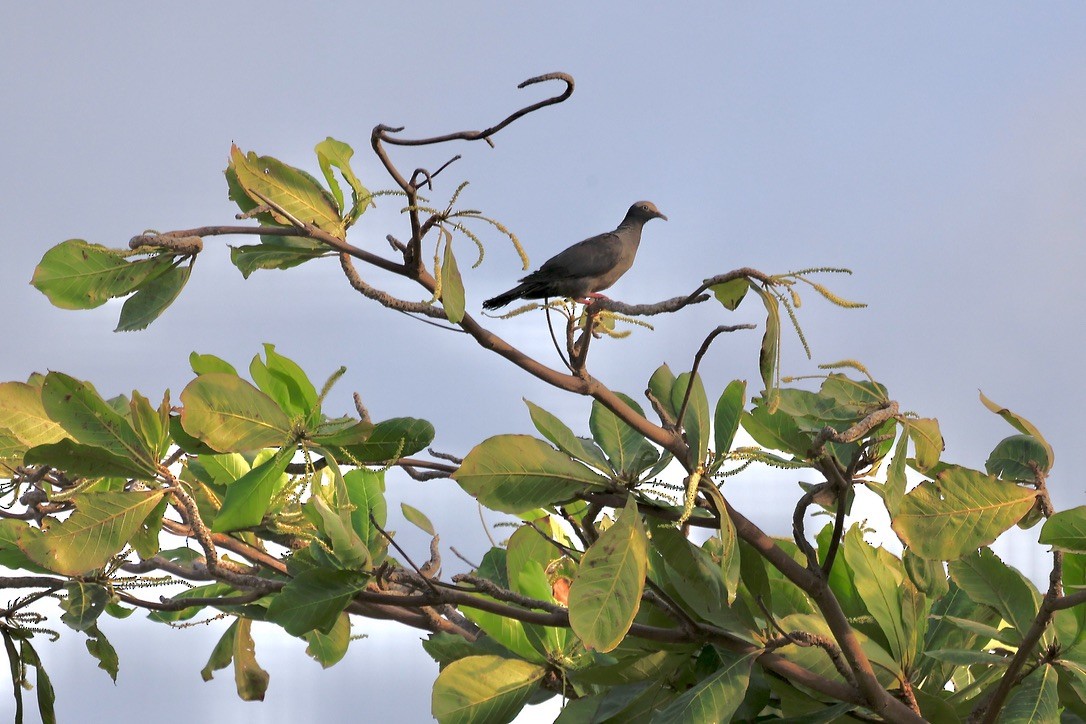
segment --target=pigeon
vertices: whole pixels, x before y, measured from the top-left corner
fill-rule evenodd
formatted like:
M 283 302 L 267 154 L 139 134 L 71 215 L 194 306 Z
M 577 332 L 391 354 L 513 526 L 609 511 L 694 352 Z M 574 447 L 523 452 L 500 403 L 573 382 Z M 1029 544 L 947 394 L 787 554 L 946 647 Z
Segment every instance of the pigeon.
M 498 309 L 517 299 L 570 298 L 585 304 L 603 296 L 600 292 L 610 287 L 632 266 L 640 241 L 643 224 L 654 218 L 667 219 L 650 201 L 640 201 L 633 204 L 622 221 L 616 229 L 578 242 L 548 260 L 537 270 L 523 278 L 517 286 L 483 303 L 483 308 L 489 310 Z

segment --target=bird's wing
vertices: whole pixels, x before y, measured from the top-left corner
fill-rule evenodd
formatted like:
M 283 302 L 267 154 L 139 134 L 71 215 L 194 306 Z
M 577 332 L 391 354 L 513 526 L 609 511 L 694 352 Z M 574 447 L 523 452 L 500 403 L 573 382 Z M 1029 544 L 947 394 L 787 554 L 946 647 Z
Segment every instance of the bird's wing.
M 616 233 L 610 232 L 581 241 L 564 250 L 547 261 L 535 272 L 524 279 L 527 280 L 566 279 L 577 278 L 589 278 L 601 276 L 614 269 L 622 257 L 624 243 Z

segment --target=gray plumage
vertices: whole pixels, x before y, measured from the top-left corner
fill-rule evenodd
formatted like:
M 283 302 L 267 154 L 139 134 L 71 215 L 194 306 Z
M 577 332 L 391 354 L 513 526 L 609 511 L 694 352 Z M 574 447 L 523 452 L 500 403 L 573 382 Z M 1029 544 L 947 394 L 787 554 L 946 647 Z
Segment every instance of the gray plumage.
M 654 218 L 668 219 L 650 201 L 639 201 L 631 206 L 623 220 L 615 230 L 580 241 L 546 261 L 540 268 L 520 280 L 519 285 L 483 303 L 484 309 L 493 310 L 504 306 L 517 299 L 570 298 L 581 301 L 602 296 L 598 293 L 610 287 L 632 266 L 640 242 L 643 224 Z

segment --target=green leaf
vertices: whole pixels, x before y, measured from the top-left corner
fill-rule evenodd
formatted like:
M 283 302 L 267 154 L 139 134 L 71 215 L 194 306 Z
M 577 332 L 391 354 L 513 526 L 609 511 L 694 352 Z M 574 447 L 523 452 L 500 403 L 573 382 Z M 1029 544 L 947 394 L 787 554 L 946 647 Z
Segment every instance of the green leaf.
M 529 409 L 530 416 L 537 430 L 548 440 L 564 453 L 609 474 L 611 469 L 606 459 L 595 445 L 587 444 L 573 433 L 560 419 L 526 399 L 524 401 Z
M 441 724 L 454 724 L 473 722 L 511 722 L 528 701 L 546 672 L 545 668 L 527 662 L 495 656 L 470 656 L 451 663 L 441 671 L 433 687 L 431 712 Z
M 144 329 L 161 315 L 178 297 L 190 278 L 192 268 L 191 264 L 172 266 L 161 274 L 141 284 L 134 294 L 126 300 L 122 307 L 115 332 L 135 331 Z
M 749 412 L 743 412 L 741 418 L 743 428 L 758 444 L 765 448 L 786 452 L 798 458 L 806 458 L 812 444 L 811 437 L 800 431 L 792 417 L 782 412 L 771 414 L 765 406 L 759 405 Z
M 733 311 L 737 308 L 744 298 L 746 293 L 751 287 L 750 283 L 747 278 L 741 277 L 727 282 L 709 287 L 718 301 L 728 310 Z
M 225 532 L 257 526 L 261 523 L 275 492 L 284 482 L 286 468 L 295 453 L 292 446 L 282 448 L 272 457 L 253 468 L 228 486 L 225 499 L 214 520 L 212 530 L 216 532 Z
M 316 521 L 318 530 L 331 544 L 332 553 L 338 568 L 355 571 L 370 568 L 371 562 L 368 547 L 354 530 L 350 512 L 347 508 L 350 495 L 337 465 L 329 459 L 329 467 L 335 478 L 335 509 L 320 495 L 312 495 L 303 508 L 312 509 L 317 515 L 310 517 Z
M 441 300 L 448 321 L 453 324 L 459 324 L 463 319 L 465 312 L 465 294 L 463 282 L 452 249 L 452 245 L 447 241 L 445 245 L 441 270 Z
M 780 334 L 780 318 L 779 303 L 776 297 L 767 290 L 758 286 L 751 286 L 758 293 L 762 300 L 767 312 L 766 326 L 759 354 L 759 368 L 765 391 L 772 408 L 773 392 L 777 386 L 778 374 Z
M 843 551 L 846 563 L 851 570 L 856 590 L 868 611 L 875 620 L 889 645 L 889 651 L 897 661 L 906 665 L 913 657 L 905 634 L 899 590 L 902 584 L 901 573 L 882 564 L 875 548 L 868 544 L 861 535 L 848 537 Z
M 604 487 L 607 483 L 606 479 L 538 439 L 522 435 L 500 435 L 485 440 L 470 451 L 456 472 L 452 476 L 463 489 L 487 507 L 500 512 L 517 513 L 567 500 L 588 486 Z
M 567 628 L 525 624 L 524 626 L 526 637 L 536 650 L 545 654 L 549 660 L 569 658 L 569 652 L 574 645 L 580 648 L 574 636 Z M 522 569 L 515 572 L 513 589 L 532 599 L 553 602 L 554 598 L 552 586 L 541 563 L 535 560 L 527 560 Z
M 906 466 L 908 452 L 909 432 L 908 428 L 909 422 L 907 421 L 902 424 L 902 429 L 897 441 L 892 460 L 888 466 L 886 482 L 881 489 L 884 502 L 888 512 L 893 519 L 898 512 L 907 487 Z
M 999 628 L 970 619 L 966 619 L 948 615 L 943 615 L 939 618 L 953 626 L 978 638 L 978 643 L 986 644 L 990 641 L 997 641 L 1011 647 L 1017 647 L 1021 637 L 1013 628 Z
M 35 270 L 31 284 L 48 297 L 53 305 L 63 309 L 90 309 L 100 306 L 110 299 L 127 295 L 143 283 L 167 270 L 172 265 L 173 255 L 163 254 L 132 262 L 127 261 L 124 253 L 78 239 L 71 239 L 51 248 L 44 256 Z
M 187 385 L 179 397 L 184 406 L 181 416 L 181 422 L 186 432 L 219 452 L 240 452 L 282 445 L 291 437 L 291 423 L 286 413 L 269 397 L 241 378 L 227 373 L 210 373 L 201 375 Z
M 719 626 L 734 623 L 735 617 L 727 608 L 729 593 L 728 585 L 720 566 L 716 565 L 708 553 L 694 545 L 675 528 L 662 525 L 654 528 L 652 534 L 652 545 L 659 553 L 669 575 L 670 581 L 682 602 L 699 618 Z
M 719 398 L 715 409 L 714 420 L 715 451 L 721 457 L 731 450 L 738 429 L 744 406 L 746 394 L 746 382 L 741 380 L 733 380 L 725 389 Z
M 106 672 L 116 684 L 119 667 L 119 658 L 117 652 L 109 641 L 96 625 L 92 625 L 86 632 L 88 637 L 85 643 L 89 653 L 98 661 L 98 667 Z
M 42 444 L 59 441 L 66 436 L 62 427 L 48 416 L 42 404 L 40 389 L 20 382 L 0 382 L 0 466 L 6 465 L 13 467 L 22 464 L 22 458 L 27 449 Z
M 164 396 L 158 409 L 152 408 L 150 401 L 137 391 L 133 391 L 129 406 L 129 416 L 134 430 L 137 436 L 151 453 L 152 459 L 160 459 L 165 456 L 169 449 L 170 443 L 168 431 L 169 413 L 170 405 L 168 391 Z
M 759 652 L 742 655 L 717 648 L 716 652 L 722 663 L 719 669 L 673 701 L 653 718 L 653 723 L 717 722 L 727 722 L 742 702 L 747 689 L 752 664 Z
M 90 385 L 58 372 L 50 372 L 45 377 L 42 389 L 42 404 L 47 414 L 64 428 L 70 437 L 80 443 L 101 448 L 116 456 L 129 459 L 144 479 L 151 479 L 157 472 L 157 461 L 136 434 L 129 422 L 109 406 Z
M 35 528 L 27 527 L 20 531 L 19 548 L 34 562 L 50 570 L 63 575 L 79 576 L 102 567 L 123 548 L 165 494 L 161 491 L 126 491 L 124 492 L 88 493 L 73 495 L 76 511 L 64 521 L 56 522 L 44 533 Z
M 43 724 L 57 724 L 54 710 L 55 694 L 51 681 L 42 664 L 39 657 L 27 638 L 20 640 L 20 653 L 23 667 L 32 667 L 36 669 L 36 687 L 38 708 Z M 18 680 L 17 676 L 12 680 Z
M 593 724 L 597 722 L 634 722 L 649 721 L 648 717 L 668 701 L 668 695 L 662 691 L 665 684 L 661 681 L 639 681 L 635 683 L 609 687 L 599 694 L 591 694 L 567 701 L 554 724 Z
M 8 662 L 13 691 L 13 697 L 15 701 L 15 713 L 14 720 L 17 724 L 21 724 L 23 720 L 23 702 L 22 697 L 23 689 L 22 684 L 23 664 L 18 651 L 15 646 L 13 638 L 8 628 L 0 628 L 0 635 L 3 639 Z
M 550 516 L 536 522 L 536 527 L 521 525 L 510 537 L 506 545 L 505 566 L 506 585 L 516 592 L 529 595 L 527 591 L 520 587 L 519 574 L 531 563 L 537 564 L 541 570 L 546 570 L 552 562 L 562 557 L 562 553 L 548 540 L 541 535 L 540 530 L 559 542 L 568 543 L 565 535 Z M 551 594 L 548 589 L 546 600 L 550 600 Z
M 1057 670 L 1049 664 L 1043 664 L 1033 671 L 1013 689 L 999 718 L 1000 724 L 1059 724 L 1061 709 L 1057 688 Z
M 436 533 L 433 525 L 426 515 L 419 510 L 401 501 L 401 510 L 405 518 L 423 531 L 433 537 Z
M 1086 506 L 1080 506 L 1075 508 L 1059 512 L 1050 517 L 1042 527 L 1039 542 L 1067 552 L 1080 553 L 1086 553 Z
M 1008 657 L 983 651 L 952 649 L 937 649 L 924 651 L 925 655 L 939 661 L 959 666 L 970 666 L 974 665 L 991 666 L 1006 666 L 1011 662 Z
M 311 439 L 318 445 L 322 447 L 346 447 L 364 444 L 369 440 L 375 427 L 372 423 L 360 421 L 330 432 L 318 432 L 311 435 Z M 327 425 L 323 425 L 318 430 L 327 430 Z
M 270 677 L 268 673 L 260 667 L 255 658 L 255 645 L 251 635 L 251 620 L 241 617 L 237 622 L 237 626 L 233 640 L 233 655 L 235 674 L 235 683 L 239 697 L 245 701 L 263 701 Z
M 173 602 L 183 602 L 189 599 L 222 597 L 236 593 L 235 589 L 227 584 L 216 582 L 187 589 L 171 597 Z M 167 623 L 189 620 L 197 616 L 206 607 L 194 605 L 190 607 L 175 611 L 151 611 L 147 618 L 152 621 Z
M 1047 450 L 1043 444 L 1031 435 L 1020 434 L 1007 437 L 996 445 L 985 464 L 986 472 L 1005 480 L 1033 482 L 1037 476 L 1034 467 L 1043 475 L 1050 467 Z
M 320 186 L 314 178 L 308 174 L 268 156 L 259 157 L 253 152 L 244 155 L 236 145 L 231 148 L 231 167 L 239 187 L 258 205 L 265 203 L 264 198 L 278 206 L 302 223 L 311 223 L 338 238 L 343 238 L 345 229 L 339 215 L 339 211 L 332 196 Z M 292 222 L 275 210 L 270 214 L 277 224 L 288 227 Z
M 318 394 L 314 386 L 300 366 L 288 358 L 276 352 L 273 344 L 264 343 L 266 363 L 257 356 L 252 360 L 249 370 L 253 380 L 262 391 L 276 402 L 281 409 L 292 417 L 306 417 L 318 407 Z
M 384 527 L 387 519 L 387 506 L 384 495 L 385 488 L 384 471 L 376 471 L 365 468 L 356 468 L 344 474 L 343 478 L 350 504 L 354 508 L 351 512 L 352 527 L 369 549 L 373 558 L 378 562 L 378 553 L 387 546 L 387 542 L 370 520 L 371 514 L 380 526 Z
M 341 445 L 333 442 L 327 444 L 333 447 L 333 454 L 338 453 L 340 448 L 347 453 L 339 459 L 349 459 L 362 463 L 385 463 L 401 457 L 408 456 L 426 448 L 433 440 L 435 433 L 433 425 L 426 420 L 408 417 L 389 419 L 376 424 L 364 442 Z M 323 437 L 316 437 L 316 441 L 324 446 Z
M 305 653 L 317 661 L 325 669 L 329 668 L 343 659 L 347 651 L 351 638 L 351 629 L 350 618 L 347 613 L 340 613 L 330 631 L 323 633 L 318 630 L 311 630 L 303 635 L 308 643 Z
M 329 137 L 316 145 L 315 149 L 320 167 L 340 209 L 344 208 L 343 194 L 332 171 L 332 167 L 338 168 L 352 189 L 352 207 L 343 215 L 349 227 L 372 203 L 369 193 L 352 170 L 349 163 L 354 153 L 353 149 L 345 143 Z
M 541 664 L 546 664 L 546 657 L 535 649 L 529 640 L 526 630 L 525 624 L 502 615 L 469 607 L 461 604 L 458 609 L 470 620 L 476 624 L 492 639 L 513 654 L 526 660 Z M 484 596 L 488 600 L 494 600 Z
M 612 467 L 615 471 L 632 479 L 657 462 L 660 453 L 644 437 L 598 401 L 593 401 L 589 422 L 589 426 L 594 439 L 607 456 Z M 623 394 L 616 393 L 622 400 L 639 414 L 643 414 L 643 410 L 634 400 Z
M 910 548 L 920 556 L 935 560 L 955 560 L 982 546 L 988 545 L 1025 515 L 1032 506 L 1037 494 L 1035 490 L 1004 482 L 978 472 L 956 466 L 948 466 L 936 475 L 935 482 L 923 482 L 904 497 L 892 522 L 893 529 Z
M 720 566 L 727 592 L 727 602 L 729 606 L 733 604 L 737 595 L 741 570 L 740 552 L 738 546 L 738 538 L 734 524 L 727 512 L 727 504 L 722 494 L 711 480 L 702 487 L 714 501 L 716 509 L 720 512 Z
M 697 457 L 689 462 L 695 466 L 699 465 L 706 459 L 710 436 L 710 415 L 707 397 L 700 376 L 694 376 L 692 384 L 690 373 L 683 372 L 677 378 L 671 392 L 672 397 L 671 402 L 678 415 L 687 389 L 691 385 L 691 391 L 688 403 L 681 422 L 691 453 Z
M 1029 421 L 1006 408 L 999 406 L 980 392 L 979 396 L 982 403 L 987 409 L 999 415 L 1016 429 L 1025 434 L 1033 437 L 1046 449 L 1049 468 L 1054 462 L 1054 451 L 1037 428 Z
M 666 363 L 657 368 L 649 379 L 646 394 L 652 396 L 669 417 L 667 423 L 674 423 L 677 410 L 671 405 L 671 391 L 675 381 L 674 375 Z
M 942 561 L 937 561 L 923 558 L 917 555 L 910 549 L 905 549 L 902 556 L 902 562 L 911 582 L 921 591 L 933 598 L 940 598 L 949 591 L 949 585 Z
M 240 619 L 236 619 L 227 629 L 214 648 L 207 663 L 200 673 L 204 682 L 210 681 L 213 677 L 213 672 L 223 669 L 232 662 L 236 635 L 239 625 Z
M 291 269 L 313 259 L 329 256 L 335 253 L 332 249 L 318 241 L 298 236 L 260 236 L 260 244 L 250 244 L 230 247 L 230 263 L 237 267 L 243 278 L 248 279 L 250 274 L 259 269 Z
M 303 571 L 292 580 L 272 599 L 267 611 L 268 619 L 280 625 L 291 635 L 298 636 L 313 630 L 329 633 L 354 594 L 365 586 L 365 578 L 357 572 L 317 568 Z
M 61 618 L 63 622 L 73 629 L 79 631 L 86 631 L 95 625 L 98 618 L 104 611 L 106 606 L 110 599 L 110 595 L 106 588 L 98 584 L 72 581 L 65 586 L 67 596 L 61 603 L 61 607 L 65 612 Z
M 1006 565 L 988 548 L 983 548 L 950 563 L 948 567 L 951 578 L 974 602 L 991 606 L 1023 636 L 1030 628 L 1036 616 L 1040 602 L 1040 597 L 1034 586 L 1022 574 Z
M 944 443 L 938 425 L 938 421 L 933 418 L 909 419 L 908 432 L 913 442 L 917 467 L 921 471 L 928 471 L 937 464 L 944 448 Z
M 237 371 L 231 364 L 220 358 L 214 355 L 208 354 L 199 354 L 193 350 L 189 357 L 190 366 L 196 375 L 202 375 L 210 373 L 225 373 L 237 376 Z
M 131 477 L 146 479 L 153 477 L 142 464 L 129 458 L 116 455 L 103 448 L 80 444 L 66 438 L 54 443 L 35 446 L 26 452 L 24 457 L 26 464 L 37 465 L 47 465 L 63 471 L 74 477 L 85 477 L 90 478 L 116 476 L 127 478 Z
M 623 639 L 638 611 L 644 586 L 648 560 L 648 541 L 636 503 L 631 497 L 613 525 L 602 533 L 582 557 L 579 570 L 569 592 L 569 615 L 571 627 L 589 650 L 608 652 L 614 649 Z

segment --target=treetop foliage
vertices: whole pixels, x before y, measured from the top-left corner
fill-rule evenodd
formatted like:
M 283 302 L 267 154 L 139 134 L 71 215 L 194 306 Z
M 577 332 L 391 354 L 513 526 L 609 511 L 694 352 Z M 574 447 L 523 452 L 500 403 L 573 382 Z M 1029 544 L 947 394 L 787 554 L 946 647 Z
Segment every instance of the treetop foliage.
M 460 207 L 461 182 L 444 207 L 428 201 L 452 162 L 404 175 L 390 157 L 390 147 L 487 140 L 520 117 L 570 97 L 573 78 L 551 73 L 522 83 L 564 82 L 564 92 L 518 110 L 491 128 L 409 140 L 387 125 L 374 128 L 370 147 L 394 188 L 371 192 L 352 168 L 353 148 L 330 137 L 315 147 L 321 179 L 273 158 L 231 147 L 225 180 L 244 224 L 139 234 L 122 250 L 72 238 L 46 252 L 31 281 L 57 308 L 86 310 L 123 297 L 117 331 L 139 330 L 156 320 L 180 296 L 208 237 L 256 235 L 259 242 L 231 247 L 230 260 L 244 275 L 335 257 L 348 283 L 368 300 L 452 330 L 562 391 L 593 398 L 589 420 L 573 426 L 531 400 L 525 405 L 539 436 L 497 434 L 460 457 L 432 450 L 436 429 L 426 420 L 403 416 L 374 422 L 357 395 L 355 416 L 332 416 L 324 401 L 344 368 L 321 382 L 268 344 L 243 373 L 213 354 L 191 354 L 192 379 L 178 395 L 102 397 L 92 384 L 55 371 L 0 385 L 0 564 L 19 574 L 0 577 L 0 587 L 22 592 L 0 611 L 0 628 L 14 684 L 17 722 L 32 678 L 42 719 L 53 721 L 53 690 L 34 645 L 56 635 L 55 598 L 61 623 L 83 634 L 99 667 L 116 680 L 120 658 L 98 625 L 104 615 L 122 620 L 139 610 L 166 626 L 184 626 L 203 616 L 231 621 L 200 674 L 206 680 L 232 664 L 240 698 L 262 700 L 270 679 L 256 660 L 253 621 L 274 625 L 308 642 L 307 654 L 328 668 L 344 658 L 358 622 L 386 618 L 430 633 L 423 646 L 439 665 L 431 709 L 439 722 L 511 721 L 525 705 L 561 695 L 560 722 L 831 720 L 1054 722 L 1086 713 L 1086 507 L 1056 512 L 1046 489 L 1055 453 L 1031 422 L 982 396 L 980 401 L 1014 429 L 980 466 L 947 461 L 937 419 L 903 413 L 887 389 L 855 361 L 827 365 L 815 385 L 781 376 L 782 315 L 798 331 L 799 291 L 809 289 L 838 307 L 856 307 L 815 279 L 833 267 L 770 275 L 747 267 L 709 277 L 685 295 L 650 304 L 548 300 L 509 313 L 552 328 L 556 367 L 512 346 L 469 313 L 459 259 L 467 248 L 477 265 L 493 235 L 523 251 L 516 235 L 481 211 Z M 757 383 L 739 380 L 709 391 L 697 371 L 717 338 L 743 325 L 711 329 L 688 368 L 646 367 L 643 402 L 611 388 L 588 371 L 593 340 L 622 337 L 644 317 L 716 301 L 726 316 L 751 294 L 766 310 Z M 394 468 L 421 480 L 452 480 L 480 505 L 516 520 L 515 531 L 460 574 L 445 577 L 438 532 L 424 512 L 403 504 L 398 519 L 387 510 L 386 474 Z M 792 469 L 809 479 L 797 493 L 791 538 L 773 538 L 727 500 L 732 479 L 756 479 L 766 466 Z M 1011 527 L 1034 528 L 1051 550 L 1052 574 L 1043 592 L 988 547 Z M 353 246 L 347 236 L 377 199 L 392 196 L 402 205 L 406 232 L 383 250 Z M 869 543 L 863 526 L 846 524 L 857 486 L 874 492 L 889 515 L 903 555 Z M 399 299 L 363 278 L 359 265 L 375 276 L 394 274 L 418 282 L 429 300 Z M 428 551 L 405 551 L 390 528 L 393 520 L 414 524 L 433 540 Z M 812 509 L 828 520 L 817 532 L 806 530 Z M 144 589 L 167 585 L 170 595 L 154 598 Z

